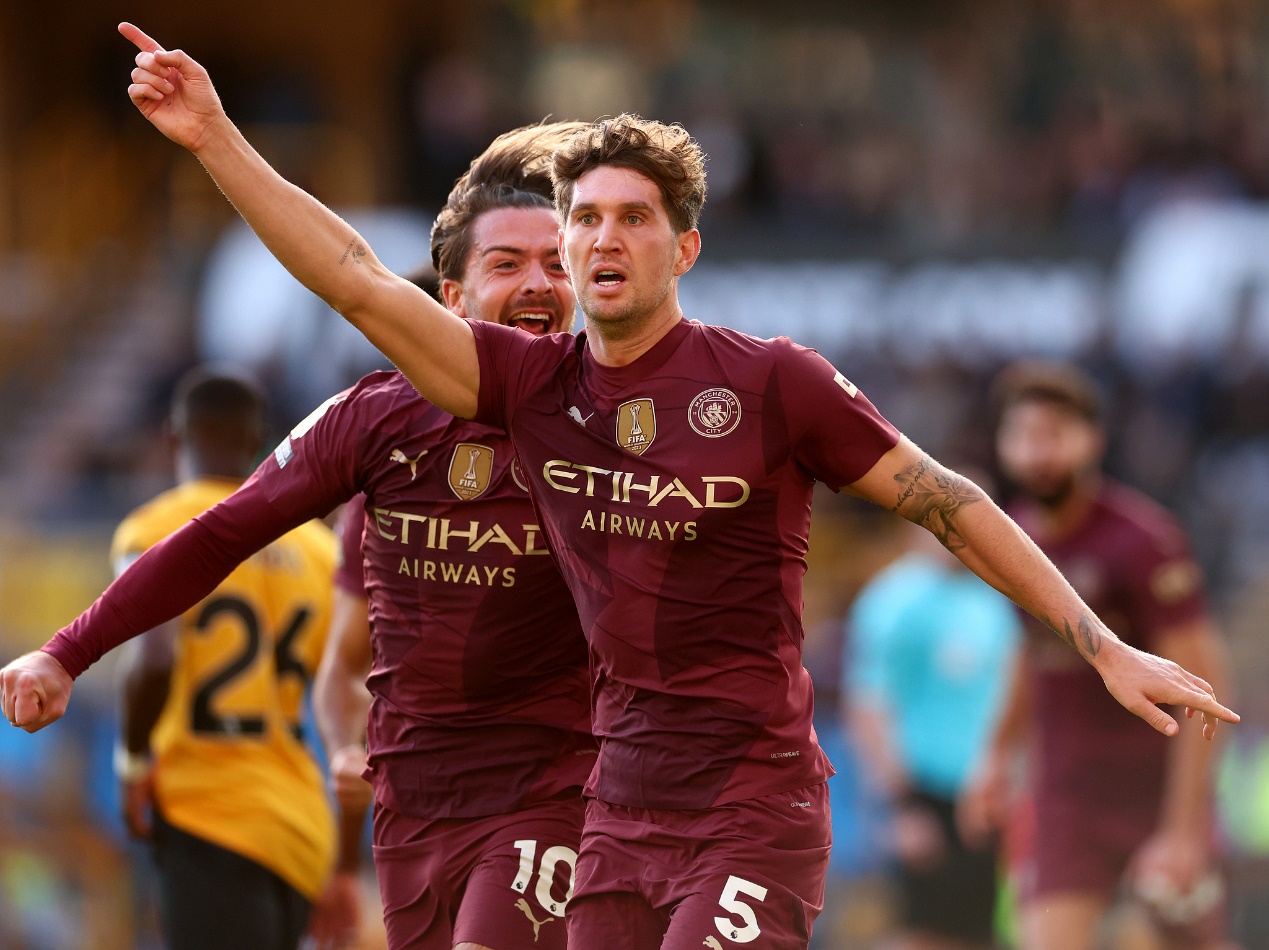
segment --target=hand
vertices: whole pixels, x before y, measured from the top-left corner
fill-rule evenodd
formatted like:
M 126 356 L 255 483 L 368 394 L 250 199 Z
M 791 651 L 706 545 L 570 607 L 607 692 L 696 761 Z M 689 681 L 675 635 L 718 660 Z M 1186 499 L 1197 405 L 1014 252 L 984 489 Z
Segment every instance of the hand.
M 329 769 L 333 793 L 341 809 L 348 811 L 353 810 L 364 810 L 373 804 L 373 788 L 362 776 L 366 766 L 366 751 L 360 744 L 353 744 L 339 748 L 331 757 Z
M 169 139 L 193 151 L 205 140 L 209 131 L 219 122 L 228 121 L 218 96 L 205 69 L 181 50 L 168 51 L 134 25 L 126 22 L 118 25 L 119 32 L 142 51 L 135 57 L 136 67 L 131 74 L 132 81 L 127 94 L 142 114 Z
M 1188 893 L 1209 868 L 1210 851 L 1206 833 L 1159 829 L 1142 844 L 1130 862 L 1129 871 L 1131 880 L 1138 885 L 1153 878 L 1165 878 L 1178 893 Z
M 51 655 L 41 652 L 33 652 L 18 658 L 0 671 L 0 702 L 5 716 L 11 724 L 33 733 L 62 717 L 69 701 L 73 680 L 59 662 Z
M 963 789 L 957 802 L 956 821 L 962 840 L 971 847 L 985 847 L 995 832 L 1005 829 L 1013 803 L 1013 794 L 1008 756 L 993 750 L 987 756 L 980 767 Z
M 947 854 L 949 843 L 937 816 L 927 808 L 917 805 L 900 805 L 892 820 L 891 830 L 895 852 L 900 861 L 918 871 L 931 871 L 941 864 Z
M 1187 717 L 1192 718 L 1196 711 L 1202 714 L 1203 736 L 1209 740 L 1214 737 L 1218 720 L 1237 724 L 1240 717 L 1216 701 L 1211 685 L 1173 662 L 1141 651 L 1116 640 L 1107 642 L 1093 661 L 1111 694 L 1126 708 L 1166 735 L 1175 735 L 1179 728 L 1175 720 L 1159 707 L 1159 703 L 1185 707 Z
M 319 950 L 335 950 L 351 945 L 360 925 L 361 901 L 360 885 L 356 873 L 336 870 L 320 899 L 313 906 L 309 924 L 308 935 Z
M 145 840 L 152 836 L 152 821 L 154 794 L 153 772 L 151 771 L 142 778 L 131 781 L 120 781 L 122 815 L 129 834 L 134 839 Z

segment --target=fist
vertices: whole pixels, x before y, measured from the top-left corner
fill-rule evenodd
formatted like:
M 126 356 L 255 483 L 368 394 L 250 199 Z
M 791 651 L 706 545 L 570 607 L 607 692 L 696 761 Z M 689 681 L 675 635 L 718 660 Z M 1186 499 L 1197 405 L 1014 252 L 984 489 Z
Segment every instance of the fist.
M 348 745 L 339 749 L 331 756 L 330 773 L 332 788 L 336 799 L 342 809 L 364 809 L 369 807 L 373 800 L 372 787 L 362 776 L 366 766 L 366 750 L 360 745 Z
M 0 706 L 11 724 L 33 733 L 62 717 L 67 707 L 73 682 L 71 677 L 57 660 L 44 652 L 33 652 L 18 658 L 0 671 Z

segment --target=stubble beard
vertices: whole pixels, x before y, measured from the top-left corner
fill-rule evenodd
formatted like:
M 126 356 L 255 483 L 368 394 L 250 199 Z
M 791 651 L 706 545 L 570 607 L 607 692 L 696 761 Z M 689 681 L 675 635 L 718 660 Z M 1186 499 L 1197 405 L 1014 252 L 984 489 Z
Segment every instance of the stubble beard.
M 623 339 L 637 335 L 641 329 L 649 323 L 654 313 L 661 308 L 670 295 L 673 281 L 668 279 L 658 291 L 633 296 L 625 305 L 615 310 L 597 310 L 592 306 L 595 302 L 589 293 L 579 295 L 579 302 L 588 324 L 594 327 L 605 339 L 614 340 Z

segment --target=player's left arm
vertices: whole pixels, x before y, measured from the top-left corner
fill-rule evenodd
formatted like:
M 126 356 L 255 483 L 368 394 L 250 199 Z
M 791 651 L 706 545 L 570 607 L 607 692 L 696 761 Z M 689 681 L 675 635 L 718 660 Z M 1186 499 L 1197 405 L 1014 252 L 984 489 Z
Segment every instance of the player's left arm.
M 1212 744 L 1202 741 L 1197 731 L 1187 729 L 1169 750 L 1163 798 L 1158 828 L 1138 851 L 1132 864 L 1132 874 L 1141 881 L 1160 874 L 1169 878 L 1182 893 L 1187 892 L 1210 866 L 1212 772 L 1215 750 Z M 1229 688 L 1229 671 L 1223 642 L 1213 625 L 1204 617 L 1168 628 L 1155 635 L 1154 644 L 1160 655 L 1188 669 L 1222 691 Z
M 930 531 L 972 571 L 1049 627 L 1097 669 L 1111 694 L 1123 705 L 1165 735 L 1174 735 L 1180 727 L 1158 704 L 1174 705 L 1203 712 L 1203 734 L 1211 739 L 1218 719 L 1236 723 L 1240 717 L 1216 701 L 1212 685 L 1172 661 L 1139 651 L 1121 641 L 1095 615 L 1033 541 L 970 480 L 941 465 L 904 437 L 866 473 L 844 490 L 885 507 Z
M 136 838 L 149 838 L 152 829 L 153 784 L 150 739 L 169 697 L 179 620 L 172 620 L 149 631 L 130 643 L 120 667 L 121 698 L 120 744 L 115 754 L 115 772 L 121 786 L 121 800 L 124 821 L 130 834 Z

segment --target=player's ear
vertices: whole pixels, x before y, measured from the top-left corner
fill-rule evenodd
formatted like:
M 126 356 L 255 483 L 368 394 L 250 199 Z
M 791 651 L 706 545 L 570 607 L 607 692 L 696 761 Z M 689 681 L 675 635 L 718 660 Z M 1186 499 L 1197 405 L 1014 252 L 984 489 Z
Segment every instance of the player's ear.
M 674 276 L 681 276 L 689 271 L 695 263 L 701 251 L 701 237 L 698 229 L 692 229 L 681 233 L 677 237 L 677 249 Z
M 452 279 L 443 279 L 440 283 L 440 290 L 442 301 L 446 308 L 460 317 L 467 317 L 462 282 Z

